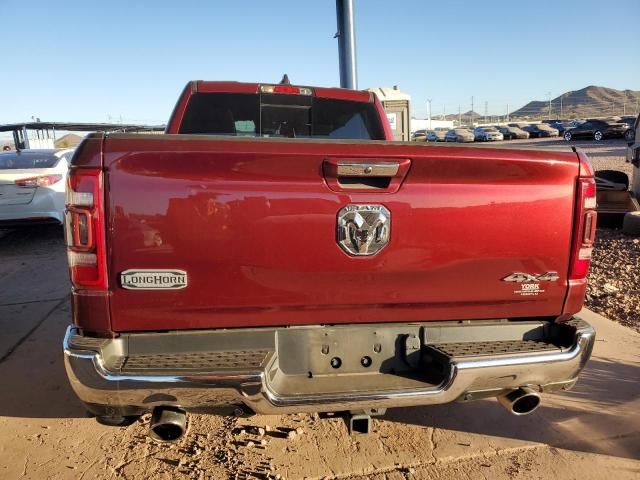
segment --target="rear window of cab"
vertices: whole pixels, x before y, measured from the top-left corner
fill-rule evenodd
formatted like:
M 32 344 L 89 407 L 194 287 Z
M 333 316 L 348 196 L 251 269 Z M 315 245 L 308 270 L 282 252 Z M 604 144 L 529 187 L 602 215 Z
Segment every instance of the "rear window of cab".
M 384 131 L 375 105 L 371 103 L 321 98 L 303 95 L 265 94 L 196 93 L 190 99 L 178 133 L 185 134 L 229 135 L 236 136 L 303 138 L 384 140 Z

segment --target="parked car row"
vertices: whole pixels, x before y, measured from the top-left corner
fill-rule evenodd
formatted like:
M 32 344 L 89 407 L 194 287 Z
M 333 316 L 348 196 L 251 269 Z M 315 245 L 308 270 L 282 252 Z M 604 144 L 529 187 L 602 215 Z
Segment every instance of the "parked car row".
M 512 126 L 497 126 L 496 128 L 502 133 L 505 140 L 524 139 L 528 139 L 530 136 L 529 132 L 527 132 L 518 127 Z
M 426 136 L 426 141 L 434 142 L 435 141 L 445 141 L 445 139 L 446 133 L 450 130 L 446 128 L 436 128 L 436 129 L 428 131 L 427 135 Z
M 618 117 L 610 119 L 594 119 L 567 121 L 559 120 L 546 120 L 541 123 L 516 122 L 505 125 L 469 127 L 460 127 L 452 129 L 439 128 L 414 132 L 412 139 L 418 141 L 441 142 L 481 142 L 535 138 L 552 137 L 561 137 L 567 141 L 578 139 L 592 139 L 596 141 L 611 138 L 624 138 L 628 141 L 634 141 L 634 117 Z
M 516 126 L 480 126 L 473 129 L 465 127 L 461 127 L 448 130 L 441 128 L 429 131 L 422 138 L 418 137 L 413 138 L 417 141 L 442 142 L 454 142 L 463 143 L 480 142 L 497 141 L 519 139 L 526 139 L 530 138 L 530 133 Z
M 471 130 L 463 128 L 457 128 L 450 130 L 446 133 L 445 138 L 445 142 L 456 142 L 461 143 L 474 142 L 475 138 L 474 134 Z
M 513 127 L 517 127 L 529 133 L 530 138 L 555 137 L 559 136 L 559 130 L 547 124 L 542 123 L 538 124 L 514 123 L 507 124 Z

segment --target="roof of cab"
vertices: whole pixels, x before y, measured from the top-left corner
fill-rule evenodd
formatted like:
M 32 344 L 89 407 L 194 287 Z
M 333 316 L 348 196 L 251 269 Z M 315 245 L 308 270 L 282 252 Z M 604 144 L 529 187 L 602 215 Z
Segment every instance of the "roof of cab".
M 277 83 L 271 83 L 267 82 L 261 83 L 250 83 L 230 81 L 208 81 L 196 80 L 191 82 L 192 93 L 202 92 L 205 93 L 258 93 L 261 85 L 277 85 Z M 312 89 L 315 97 L 362 102 L 373 102 L 373 95 L 368 91 L 354 90 L 339 88 L 316 87 L 304 85 L 292 85 Z

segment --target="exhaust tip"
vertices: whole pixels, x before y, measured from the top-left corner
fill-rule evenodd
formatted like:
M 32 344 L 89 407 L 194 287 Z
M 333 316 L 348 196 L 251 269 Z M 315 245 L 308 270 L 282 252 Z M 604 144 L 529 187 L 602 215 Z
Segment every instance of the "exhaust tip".
M 500 404 L 513 414 L 518 416 L 530 414 L 537 409 L 541 402 L 540 395 L 532 389 L 525 387 L 521 387 L 507 394 L 498 397 Z
M 153 411 L 149 429 L 149 437 L 158 442 L 173 442 L 179 440 L 184 434 L 186 430 L 186 412 L 176 407 L 156 407 Z
M 527 394 L 514 401 L 512 408 L 513 413 L 517 415 L 524 415 L 532 412 L 539 407 L 541 401 L 540 397 L 536 394 L 532 395 L 531 394 Z

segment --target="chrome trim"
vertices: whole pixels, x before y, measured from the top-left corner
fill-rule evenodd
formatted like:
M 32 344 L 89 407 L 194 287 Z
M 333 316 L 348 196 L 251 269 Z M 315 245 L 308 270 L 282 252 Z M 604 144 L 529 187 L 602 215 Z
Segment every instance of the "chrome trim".
M 387 246 L 391 233 L 391 213 L 385 206 L 377 204 L 348 204 L 337 213 L 337 243 L 343 251 L 352 256 L 365 256 L 374 255 Z
M 572 346 L 557 354 L 538 353 L 506 357 L 452 362 L 449 376 L 439 385 L 405 390 L 358 392 L 317 395 L 282 395 L 275 391 L 266 374 L 278 359 L 273 355 L 264 367 L 249 371 L 228 371 L 211 374 L 179 375 L 122 375 L 111 372 L 106 368 L 99 352 L 70 348 L 70 340 L 78 331 L 73 327 L 68 327 L 64 341 L 65 365 L 70 382 L 78 397 L 86 403 L 116 407 L 136 407 L 149 411 L 158 406 L 172 405 L 188 409 L 244 404 L 256 413 L 271 414 L 349 410 L 439 404 L 462 400 L 495 396 L 523 386 L 528 386 L 536 390 L 547 391 L 570 388 L 589 358 L 595 341 L 595 330 L 589 325 L 578 318 Z
M 393 177 L 398 173 L 399 167 L 399 163 L 393 162 L 371 163 L 341 162 L 337 162 L 337 176 L 355 176 L 359 177 L 363 176 L 370 177 Z
M 497 397 L 500 404 L 509 412 L 517 416 L 522 416 L 530 414 L 540 406 L 541 401 L 539 393 L 527 387 L 522 387 L 505 394 Z M 522 408 L 522 403 L 533 399 L 535 403 L 532 405 L 524 404 L 525 408 Z

